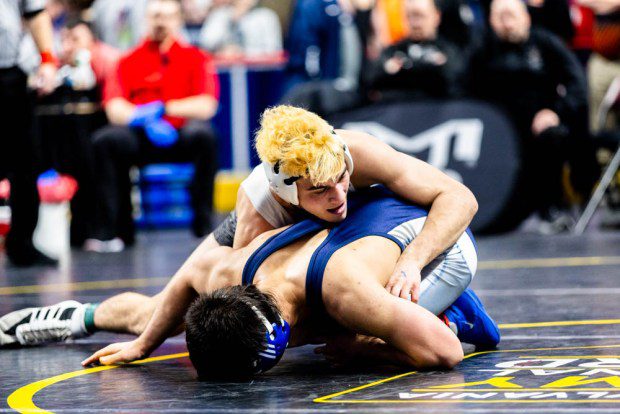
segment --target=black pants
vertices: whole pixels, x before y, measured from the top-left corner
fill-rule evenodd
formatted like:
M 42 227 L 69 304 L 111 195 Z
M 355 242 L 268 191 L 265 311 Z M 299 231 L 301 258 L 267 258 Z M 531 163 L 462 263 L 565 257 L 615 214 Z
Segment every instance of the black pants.
M 79 113 L 65 114 L 45 113 L 39 114 L 36 118 L 41 144 L 43 165 L 45 170 L 52 168 L 61 173 L 70 175 L 76 179 L 78 184 L 78 189 L 71 201 L 71 217 L 70 236 L 71 246 L 80 247 L 88 237 L 92 237 L 94 231 L 95 211 L 97 205 L 95 191 L 95 171 L 94 152 L 92 142 L 93 133 L 107 124 L 107 119 L 102 109 L 91 113 Z M 75 91 L 67 86 L 60 86 L 51 94 L 41 99 L 39 104 L 45 109 L 45 105 L 54 106 L 59 106 L 69 102 L 82 102 L 95 103 L 100 101 L 100 92 L 96 89 L 85 91 Z
M 133 241 L 134 229 L 131 217 L 130 185 L 128 173 L 131 166 L 160 162 L 193 162 L 196 170 L 190 188 L 194 215 L 193 230 L 196 235 L 201 236 L 210 229 L 210 216 L 212 211 L 214 178 L 217 171 L 217 143 L 215 135 L 206 122 L 190 121 L 179 132 L 179 139 L 173 146 L 165 148 L 156 147 L 151 143 L 142 130 L 123 126 L 107 126 L 94 133 L 93 144 L 95 153 L 97 206 L 96 230 L 93 237 L 102 240 L 109 240 L 115 237 L 120 237 L 131 245 Z
M 12 214 L 11 229 L 7 237 L 6 246 L 8 255 L 16 254 L 32 248 L 32 236 L 38 220 L 39 198 L 37 187 L 38 165 L 37 147 L 33 130 L 33 105 L 28 95 L 26 76 L 18 67 L 0 69 L 0 179 L 8 178 L 11 185 L 10 205 Z

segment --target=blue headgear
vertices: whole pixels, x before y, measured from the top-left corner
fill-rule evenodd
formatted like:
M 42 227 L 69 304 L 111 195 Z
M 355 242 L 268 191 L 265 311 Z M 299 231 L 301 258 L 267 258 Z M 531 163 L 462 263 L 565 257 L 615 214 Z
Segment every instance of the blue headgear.
M 262 322 L 267 330 L 265 334 L 266 336 L 266 345 L 258 354 L 258 358 L 253 362 L 257 373 L 265 372 L 270 369 L 278 363 L 287 347 L 290 336 L 290 325 L 280 317 L 279 323 L 270 323 L 260 310 L 255 306 L 252 305 L 251 308 Z

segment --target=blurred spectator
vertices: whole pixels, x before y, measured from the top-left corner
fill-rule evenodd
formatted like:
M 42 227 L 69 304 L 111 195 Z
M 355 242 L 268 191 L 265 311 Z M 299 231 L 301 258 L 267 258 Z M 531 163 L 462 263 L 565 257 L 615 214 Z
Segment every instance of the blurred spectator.
M 569 4 L 568 0 L 527 0 L 528 10 L 532 20 L 532 26 L 543 28 L 561 38 L 566 44 L 570 44 L 574 35 L 574 29 L 572 24 Z
M 51 166 L 63 173 L 72 175 L 78 181 L 78 190 L 71 202 L 71 217 L 70 240 L 73 247 L 81 247 L 86 239 L 91 236 L 94 230 L 94 212 L 96 208 L 94 151 L 91 138 L 94 131 L 107 124 L 106 118 L 100 105 L 106 80 L 114 74 L 120 54 L 116 49 L 96 39 L 88 23 L 76 17 L 69 17 L 61 33 L 61 43 L 59 76 L 63 84 L 50 97 L 40 102 L 38 121 L 43 142 L 44 158 Z M 54 114 L 53 107 L 69 108 L 73 106 L 78 109 Z
M 33 245 L 32 237 L 38 220 L 39 198 L 36 181 L 38 173 L 37 156 L 37 147 L 32 129 L 32 104 L 28 95 L 26 74 L 18 67 L 20 41 L 23 35 L 22 20 L 30 31 L 40 53 L 41 59 L 36 78 L 36 84 L 40 94 L 47 94 L 54 90 L 56 75 L 56 64 L 52 48 L 53 43 L 52 24 L 49 14 L 44 10 L 45 2 L 36 0 L 15 1 L 9 0 L 0 0 L 0 89 L 0 123 L 3 129 L 0 139 L 0 178 L 8 177 L 11 185 L 10 205 L 12 214 L 11 229 L 6 239 L 5 245 L 8 258 L 14 265 L 25 266 L 40 264 L 53 264 L 57 262 L 39 252 Z
M 541 28 L 553 33 L 562 39 L 567 43 L 570 43 L 574 34 L 574 30 L 571 19 L 570 0 L 523 0 L 530 15 L 532 27 Z M 491 0 L 480 0 L 480 5 L 487 20 L 490 15 Z
M 575 32 L 571 44 L 573 50 L 584 67 L 586 66 L 592 52 L 593 42 L 593 37 L 594 15 L 591 9 L 588 8 L 579 4 L 578 0 L 571 0 L 570 8 L 571 18 Z
M 207 16 L 201 31 L 199 41 L 200 46 L 214 54 L 228 57 L 243 56 L 255 56 L 275 54 L 282 51 L 282 36 L 280 24 L 277 14 L 270 9 L 256 6 L 257 0 L 212 0 L 212 7 Z
M 438 30 L 441 20 L 441 13 L 434 0 L 405 0 L 405 8 L 409 34 L 407 38 L 385 49 L 377 61 L 369 68 L 367 76 L 367 85 L 373 95 L 370 99 L 379 100 L 395 100 L 417 98 L 441 98 L 457 96 L 460 92 L 460 87 L 465 67 L 464 60 L 457 47 L 450 42 L 438 36 Z
M 484 17 L 480 3 L 475 0 L 443 0 L 440 4 L 440 8 L 442 16 L 438 32 L 440 36 L 448 40 L 461 48 L 464 52 L 468 52 L 472 49 L 476 48 L 482 40 L 485 23 Z
M 192 228 L 195 235 L 200 237 L 210 232 L 214 176 L 217 170 L 216 138 L 206 121 L 213 117 L 217 109 L 218 83 L 214 65 L 205 53 L 179 40 L 178 35 L 182 25 L 180 3 L 175 0 L 148 0 L 146 14 L 147 38 L 135 49 L 121 59 L 114 77 L 108 80 L 104 94 L 105 110 L 112 125 L 95 132 L 94 141 L 97 173 L 98 211 L 97 230 L 93 239 L 86 241 L 85 249 L 97 251 L 117 251 L 134 241 L 133 223 L 130 214 L 128 171 L 131 166 L 155 162 L 193 161 L 195 168 L 195 175 L 190 190 L 194 215 Z
M 353 17 L 341 7 L 341 3 L 350 3 L 345 0 L 298 0 L 291 20 L 286 50 L 289 54 L 289 61 L 287 67 L 287 78 L 284 90 L 286 91 L 298 84 L 312 80 L 343 79 L 347 82 L 357 84 L 361 65 L 362 53 L 360 39 L 354 24 Z
M 66 73 L 70 84 L 75 90 L 90 89 L 98 85 L 103 88 L 106 80 L 116 69 L 117 62 L 120 56 L 120 52 L 112 47 L 96 39 L 88 23 L 78 18 L 69 18 L 61 32 L 61 45 L 60 62 L 67 67 Z
M 289 25 L 295 3 L 295 0 L 259 0 L 258 3 L 259 7 L 265 7 L 270 9 L 274 11 L 278 16 L 280 22 L 280 26 L 283 30 L 282 31 L 283 38 L 287 38 Z
M 392 45 L 404 39 L 408 36 L 409 32 L 405 10 L 403 6 L 403 0 L 376 0 L 371 16 L 372 24 L 377 46 L 379 52 L 387 47 Z
M 48 0 L 45 7 L 47 12 L 51 19 L 53 28 L 55 45 L 55 49 L 58 50 L 58 42 L 60 31 L 64 27 L 69 14 L 66 4 L 63 0 Z
M 542 217 L 556 226 L 567 225 L 566 218 L 554 213 L 562 206 L 562 168 L 568 158 L 571 166 L 571 180 L 576 189 L 584 196 L 588 195 L 597 176 L 597 168 L 587 126 L 587 105 L 585 76 L 579 62 L 561 40 L 554 35 L 541 29 L 531 28 L 531 19 L 524 4 L 519 0 L 494 0 L 491 5 L 490 22 L 492 30 L 483 48 L 475 57 L 470 70 L 474 80 L 472 89 L 474 93 L 503 107 L 512 118 L 522 140 L 523 157 L 530 207 L 538 209 Z
M 327 44 L 327 37 L 315 36 L 315 45 L 307 45 L 306 72 L 295 71 L 295 64 L 289 64 L 289 86 L 292 86 L 281 100 L 282 103 L 306 108 L 320 115 L 324 116 L 359 106 L 365 103 L 363 84 L 360 80 L 361 74 L 365 72 L 367 61 L 364 53 L 367 48 L 370 29 L 370 16 L 374 0 L 341 0 L 336 3 L 327 1 L 331 4 L 323 10 L 326 14 L 335 13 L 338 20 L 323 20 L 323 24 L 338 24 L 331 29 L 337 30 L 330 39 L 338 44 Z M 331 75 L 320 78 L 323 71 L 320 66 L 322 52 L 317 45 L 323 45 L 328 53 L 339 53 L 337 65 L 330 61 L 325 66 L 325 71 Z M 338 76 L 333 79 L 331 71 L 338 69 Z M 315 35 L 321 34 L 321 30 L 316 30 Z M 311 77 L 313 66 L 316 73 Z
M 595 14 L 592 43 L 593 52 L 588 63 L 588 73 L 590 108 L 590 120 L 592 129 L 597 133 L 603 124 L 608 128 L 618 127 L 617 114 L 613 114 L 606 120 L 599 119 L 599 109 L 604 96 L 615 78 L 620 76 L 620 20 L 619 1 L 581 0 L 580 4 L 591 8 Z
M 134 47 L 143 36 L 145 32 L 145 26 L 144 17 L 147 0 L 95 0 L 90 10 L 93 27 L 99 39 L 108 44 L 122 51 Z
M 209 10 L 211 4 L 211 0 L 181 0 L 181 5 L 187 40 L 194 45 L 198 45 L 199 42 L 200 32 Z

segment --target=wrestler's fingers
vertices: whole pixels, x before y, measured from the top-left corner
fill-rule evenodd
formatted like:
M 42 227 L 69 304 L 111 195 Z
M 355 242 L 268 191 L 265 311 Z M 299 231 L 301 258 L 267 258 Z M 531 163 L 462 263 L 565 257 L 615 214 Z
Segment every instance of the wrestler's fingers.
M 399 277 L 392 275 L 385 286 L 386 290 L 391 291 L 397 281 L 398 281 Z
M 406 278 L 402 278 L 405 279 L 402 290 L 401 289 L 400 296 L 401 298 L 409 300 L 413 300 L 414 298 L 414 293 L 416 284 L 415 283 L 415 279 L 412 277 L 408 277 Z
M 102 356 L 99 360 L 99 362 L 103 365 L 111 365 L 128 362 L 132 361 L 134 359 L 129 359 L 123 356 L 122 350 L 113 354 L 106 356 Z
M 419 284 L 414 284 L 411 291 L 411 300 L 416 303 L 420 302 L 419 301 L 419 297 L 420 293 Z
M 117 351 L 117 344 L 111 344 L 99 350 L 81 362 L 81 365 L 84 366 L 90 365 L 96 362 L 99 362 L 100 358 L 101 357 Z
M 398 277 L 398 279 L 392 288 L 390 292 L 393 295 L 400 298 L 403 291 L 403 287 L 405 282 L 405 278 L 403 277 Z

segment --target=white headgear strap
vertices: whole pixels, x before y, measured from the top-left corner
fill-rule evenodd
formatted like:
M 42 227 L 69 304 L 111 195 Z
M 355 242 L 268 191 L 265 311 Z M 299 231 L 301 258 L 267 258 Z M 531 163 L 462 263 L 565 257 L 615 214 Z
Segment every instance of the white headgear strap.
M 299 205 L 298 192 L 295 182 L 302 177 L 290 177 L 280 170 L 280 166 L 279 161 L 274 164 L 271 164 L 267 162 L 262 162 L 270 186 L 277 195 L 285 201 L 294 205 Z M 347 171 L 352 174 L 354 166 L 353 160 L 347 145 L 334 131 L 331 132 L 334 136 L 342 145 L 344 153 L 344 158 Z

